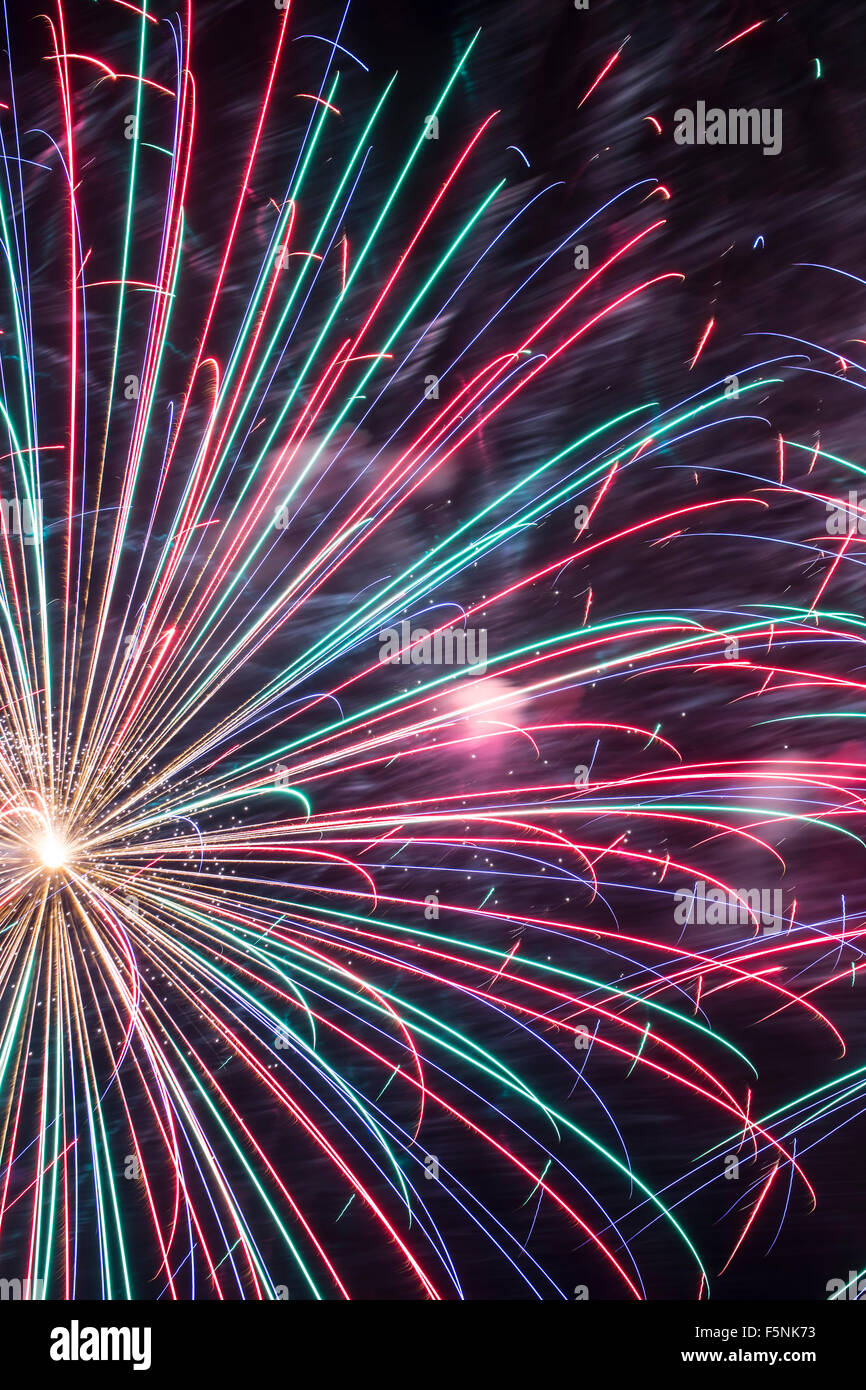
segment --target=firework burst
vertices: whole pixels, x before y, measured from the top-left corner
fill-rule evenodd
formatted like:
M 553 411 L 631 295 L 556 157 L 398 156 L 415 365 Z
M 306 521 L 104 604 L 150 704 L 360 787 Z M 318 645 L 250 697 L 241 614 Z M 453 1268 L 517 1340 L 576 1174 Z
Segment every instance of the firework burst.
M 862 645 L 863 622 L 825 607 L 858 539 L 808 545 L 811 578 L 796 603 L 770 578 L 751 603 L 705 587 L 697 603 L 635 607 L 616 596 L 622 566 L 647 575 L 719 535 L 756 537 L 781 490 L 821 511 L 820 446 L 769 436 L 763 401 L 804 359 L 796 344 L 698 384 L 719 335 L 705 319 L 682 366 L 689 397 L 675 405 L 635 399 L 548 448 L 539 431 L 524 461 L 502 464 L 501 441 L 566 365 L 671 301 L 684 277 L 657 257 L 670 191 L 648 175 L 553 233 L 476 320 L 463 305 L 552 190 L 486 174 L 510 159 L 493 111 L 471 130 L 445 118 L 479 40 L 468 42 L 386 181 L 373 152 L 396 88 L 371 76 L 340 25 L 330 39 L 300 32 L 288 7 L 275 13 L 272 52 L 243 162 L 227 152 L 222 233 L 189 225 L 197 143 L 194 20 L 106 2 L 104 51 L 83 52 L 66 6 L 41 21 L 57 98 L 46 130 L 23 115 L 13 70 L 1 123 L 3 533 L 0 554 L 0 1269 L 50 1298 L 582 1297 L 590 1284 L 617 1297 L 649 1297 L 662 1259 L 685 1296 L 703 1298 L 748 1242 L 773 1240 L 789 1211 L 806 1212 L 816 1197 L 803 1156 L 863 1095 L 857 1067 L 778 1107 L 765 1102 L 753 1053 L 793 1020 L 835 1059 L 845 1047 L 819 991 L 856 980 L 863 960 L 853 905 L 806 925 L 782 855 L 859 844 L 862 764 L 786 748 L 767 758 L 751 736 L 764 720 L 792 718 L 806 691 L 827 718 L 862 685 L 832 674 L 822 654 Z M 734 918 L 677 918 L 673 907 L 695 883 Z M 732 434 L 760 441 L 760 462 L 717 475 Z M 610 232 L 608 252 L 585 266 L 574 253 L 591 228 Z M 785 896 L 770 924 L 743 881 Z M 611 59 L 582 100 L 590 111 L 614 67 Z M 99 150 L 115 134 L 110 199 Z M 291 146 L 271 134 L 291 104 Z M 55 238 L 51 262 L 37 263 L 43 227 Z M 713 710 L 724 708 L 725 742 L 713 747 Z M 296 91 L 290 47 L 313 85 Z M 656 506 L 658 476 L 676 483 Z

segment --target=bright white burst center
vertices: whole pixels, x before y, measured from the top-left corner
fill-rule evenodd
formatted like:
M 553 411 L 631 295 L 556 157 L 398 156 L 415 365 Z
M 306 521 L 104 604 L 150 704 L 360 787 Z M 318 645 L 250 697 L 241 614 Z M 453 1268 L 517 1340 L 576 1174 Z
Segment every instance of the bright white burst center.
M 68 859 L 68 846 L 54 834 L 49 833 L 36 843 L 36 851 L 44 867 L 49 870 L 56 870 L 64 867 Z

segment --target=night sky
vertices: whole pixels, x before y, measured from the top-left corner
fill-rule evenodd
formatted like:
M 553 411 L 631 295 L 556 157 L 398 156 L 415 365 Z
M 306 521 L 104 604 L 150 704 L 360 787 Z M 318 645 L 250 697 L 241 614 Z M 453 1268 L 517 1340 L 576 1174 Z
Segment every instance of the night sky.
M 0 1279 L 42 1279 L 48 1299 L 701 1300 L 826 1299 L 866 1263 L 860 1151 L 866 1109 L 864 611 L 866 312 L 863 15 L 850 5 L 532 0 L 318 3 L 194 3 L 192 25 L 169 9 L 69 0 L 61 14 L 68 56 L 33 8 L 15 3 L 1 66 L 0 321 L 0 501 L 34 488 L 43 508 L 38 539 L 0 538 L 0 1183 Z M 677 112 L 778 111 L 782 145 L 676 143 Z M 382 658 L 383 633 L 483 629 L 486 669 Z M 702 881 L 725 897 L 725 920 L 677 920 L 674 898 Z M 741 892 L 779 894 L 782 928 L 739 914 Z M 195 111 L 179 107 L 178 63 L 195 75 Z M 48 833 L 65 851 L 58 868 L 39 849 Z M 395 73 L 393 88 L 369 138 L 364 127 Z M 435 131 L 422 132 L 453 74 Z

